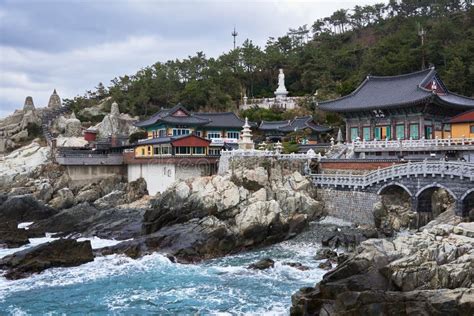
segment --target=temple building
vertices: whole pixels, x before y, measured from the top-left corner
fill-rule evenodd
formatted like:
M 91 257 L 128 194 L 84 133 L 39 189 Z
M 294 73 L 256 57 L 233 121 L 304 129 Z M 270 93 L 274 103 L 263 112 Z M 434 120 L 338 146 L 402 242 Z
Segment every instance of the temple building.
M 306 137 L 300 141 L 303 144 L 309 144 L 322 142 L 323 136 L 328 134 L 332 129 L 328 127 L 317 125 L 311 116 L 306 116 L 302 117 L 296 117 L 292 120 L 282 121 L 262 121 L 257 129 L 264 134 L 266 141 L 281 141 L 292 133 L 297 132 L 303 132 Z
M 324 111 L 335 112 L 343 116 L 346 126 L 346 142 L 357 140 L 408 140 L 444 138 L 443 130 L 449 128 L 443 123 L 463 112 L 474 108 L 474 99 L 456 94 L 449 91 L 440 78 L 433 66 L 432 68 L 412 73 L 394 76 L 368 76 L 357 89 L 350 94 L 338 99 L 319 103 L 319 108 Z
M 241 129 L 245 122 L 236 116 L 233 112 L 211 113 L 195 113 L 189 112 L 183 105 L 177 105 L 170 109 L 163 109 L 158 112 L 148 119 L 134 125 L 145 130 L 148 135 L 148 139 L 140 141 L 136 149 L 136 154 L 140 156 L 143 151 L 147 156 L 149 152 L 154 153 L 151 147 L 164 142 L 170 143 L 183 136 L 190 135 L 197 136 L 193 139 L 201 138 L 199 139 L 209 140 L 208 149 L 206 149 L 206 154 L 211 155 L 218 155 L 223 146 L 227 144 L 234 144 L 236 147 L 240 137 Z

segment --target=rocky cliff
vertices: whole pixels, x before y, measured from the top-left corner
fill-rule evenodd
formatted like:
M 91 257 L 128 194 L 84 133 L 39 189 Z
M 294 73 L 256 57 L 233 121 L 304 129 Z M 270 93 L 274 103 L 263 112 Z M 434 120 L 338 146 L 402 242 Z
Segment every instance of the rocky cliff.
M 144 214 L 143 237 L 107 249 L 104 253 L 119 252 L 135 257 L 158 250 L 174 256 L 179 260 L 189 262 L 223 255 L 284 240 L 293 237 L 303 229 L 308 222 L 323 215 L 322 204 L 315 199 L 315 192 L 308 180 L 297 171 L 283 164 L 266 160 L 250 160 L 237 166 L 233 166 L 229 172 L 223 176 L 201 177 L 178 182 L 160 196 Z
M 364 241 L 347 260 L 325 275 L 322 281 L 313 288 L 304 288 L 292 296 L 291 315 L 449 315 L 472 315 L 474 311 L 474 223 L 462 223 L 450 212 L 446 212 L 419 232 L 410 235 L 397 237 L 392 240 L 374 239 Z

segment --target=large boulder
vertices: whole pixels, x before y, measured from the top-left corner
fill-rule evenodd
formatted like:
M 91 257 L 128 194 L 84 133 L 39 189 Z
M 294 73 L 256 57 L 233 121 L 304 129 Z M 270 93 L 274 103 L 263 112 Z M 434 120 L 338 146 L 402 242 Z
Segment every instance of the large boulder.
M 29 240 L 27 232 L 25 229 L 19 229 L 17 226 L 17 222 L 13 221 L 8 222 L 0 222 L 0 247 L 12 248 L 16 248 L 24 245 L 29 243 Z
M 68 188 L 63 188 L 58 191 L 57 192 L 55 196 L 49 203 L 50 206 L 58 210 L 71 207 L 72 206 L 76 203 L 74 195 L 72 191 Z
M 49 218 L 36 222 L 29 227 L 29 230 L 40 232 L 56 233 L 57 235 L 64 236 L 74 235 L 79 236 L 96 236 L 101 238 L 122 240 L 136 237 L 141 234 L 143 215 L 146 209 L 142 208 L 115 208 L 99 210 L 87 203 L 81 203 L 71 208 L 62 210 L 61 212 Z
M 57 213 L 55 209 L 47 206 L 42 202 L 36 199 L 31 195 L 23 195 L 19 196 L 11 196 L 6 199 L 0 206 L 0 221 L 6 221 L 27 222 L 34 221 L 42 219 L 47 218 Z
M 8 279 L 17 279 L 27 277 L 33 273 L 37 273 L 53 267 L 68 267 L 77 266 L 94 260 L 93 254 L 90 241 L 79 242 L 72 239 L 60 239 L 21 251 L 15 253 L 0 259 L 0 268 L 8 271 L 4 276 Z

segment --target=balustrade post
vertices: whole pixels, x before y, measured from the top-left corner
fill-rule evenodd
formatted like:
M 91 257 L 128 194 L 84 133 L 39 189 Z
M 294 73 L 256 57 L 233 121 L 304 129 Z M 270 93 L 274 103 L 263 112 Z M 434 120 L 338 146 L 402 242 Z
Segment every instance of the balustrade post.
M 462 137 L 461 142 L 464 147 L 465 144 L 465 135 L 462 135 Z
M 435 138 L 435 145 L 438 146 L 438 142 L 439 138 L 437 135 Z
M 448 146 L 451 146 L 451 136 L 448 136 Z

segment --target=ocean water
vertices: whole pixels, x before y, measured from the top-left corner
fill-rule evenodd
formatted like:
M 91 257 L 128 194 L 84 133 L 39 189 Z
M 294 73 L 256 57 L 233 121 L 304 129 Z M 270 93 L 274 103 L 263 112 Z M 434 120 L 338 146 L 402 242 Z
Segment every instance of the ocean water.
M 112 315 L 176 314 L 261 315 L 287 315 L 291 304 L 291 295 L 302 286 L 314 286 L 326 272 L 316 267 L 320 262 L 312 258 L 320 246 L 303 238 L 287 241 L 259 250 L 207 261 L 199 264 L 174 264 L 161 254 L 156 253 L 136 260 L 120 255 L 112 255 L 97 258 L 92 262 L 74 268 L 54 268 L 21 280 L 9 281 L 0 276 L 0 315 Z M 276 261 L 275 268 L 261 271 L 245 269 L 249 264 L 268 256 Z M 92 238 L 92 246 L 97 248 L 117 243 L 116 241 Z M 306 272 L 284 265 L 285 262 L 298 262 L 311 268 Z M 51 237 L 31 239 L 33 244 L 38 244 L 52 239 Z M 16 250 L 7 249 L 0 253 L 3 256 Z

